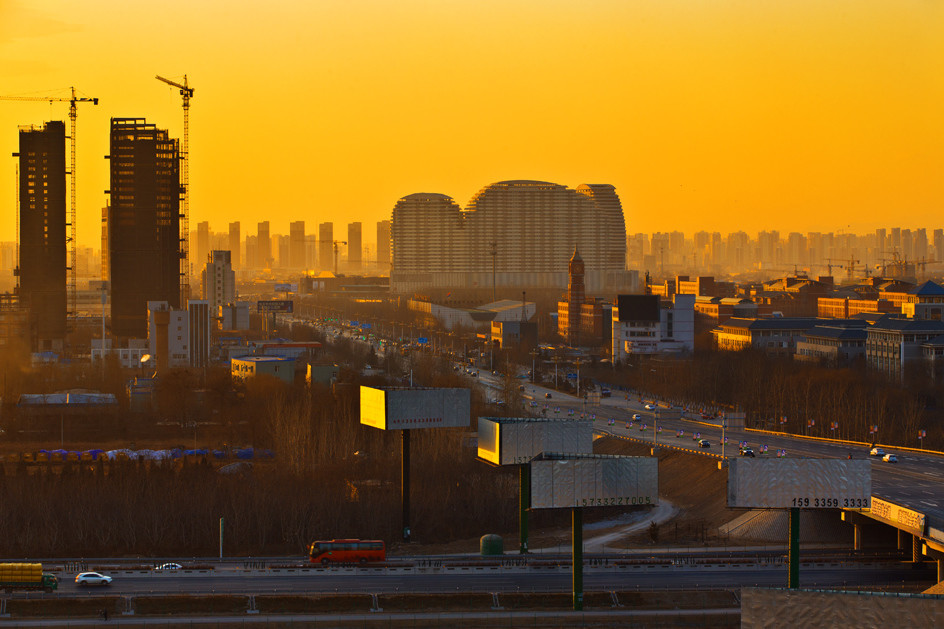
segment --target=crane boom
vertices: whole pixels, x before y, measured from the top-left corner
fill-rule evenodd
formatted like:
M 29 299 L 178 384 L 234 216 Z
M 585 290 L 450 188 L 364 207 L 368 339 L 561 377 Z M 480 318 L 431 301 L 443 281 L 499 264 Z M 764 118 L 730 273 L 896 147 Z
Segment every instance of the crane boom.
M 77 230 L 76 187 L 76 145 L 77 103 L 91 102 L 94 106 L 98 104 L 99 99 L 94 97 L 83 97 L 77 96 L 75 87 L 70 87 L 71 96 L 67 97 L 19 96 L 0 96 L 0 100 L 17 101 L 48 102 L 69 102 L 70 134 L 70 203 L 67 219 L 67 225 L 70 229 L 70 234 L 67 241 L 69 254 L 68 281 L 69 314 L 73 317 L 77 316 Z
M 179 93 L 182 97 L 183 115 L 183 145 L 182 200 L 179 242 L 180 242 L 180 307 L 186 307 L 186 303 L 190 296 L 189 239 L 189 117 L 190 98 L 194 95 L 194 88 L 190 87 L 186 75 L 184 75 L 182 84 L 155 74 L 156 79 L 179 89 Z

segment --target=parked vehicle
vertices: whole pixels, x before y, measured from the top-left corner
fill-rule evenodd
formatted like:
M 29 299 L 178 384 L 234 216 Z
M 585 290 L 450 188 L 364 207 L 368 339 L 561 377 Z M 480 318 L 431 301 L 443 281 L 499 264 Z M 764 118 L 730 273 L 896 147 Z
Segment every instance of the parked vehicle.
M 41 563 L 0 563 L 0 589 L 7 593 L 17 590 L 41 590 L 49 594 L 58 588 L 58 580 L 55 575 L 43 573 Z
M 106 586 L 110 585 L 112 581 L 112 577 L 96 572 L 84 572 L 79 574 L 75 578 L 75 583 L 80 586 L 85 585 L 93 585 Z

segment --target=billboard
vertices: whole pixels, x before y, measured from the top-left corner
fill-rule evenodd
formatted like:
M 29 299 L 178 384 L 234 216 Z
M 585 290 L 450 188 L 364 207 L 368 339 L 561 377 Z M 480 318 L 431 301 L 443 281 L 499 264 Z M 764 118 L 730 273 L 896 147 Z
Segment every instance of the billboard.
M 293 300 L 261 300 L 257 302 L 257 311 L 261 313 L 293 313 Z
M 360 386 L 360 420 L 362 424 L 385 430 L 393 430 L 446 427 L 468 427 L 470 423 L 470 389 L 452 388 L 379 388 Z
M 771 459 L 749 458 L 735 458 L 729 460 L 727 507 L 760 508 L 790 508 L 795 507 L 815 509 L 830 508 L 869 508 L 871 503 L 871 462 L 866 459 L 836 459 L 788 458 Z
M 531 461 L 531 508 L 568 508 L 590 506 L 616 506 L 655 505 L 658 501 L 658 460 L 654 457 L 632 457 L 601 455 L 571 455 L 546 453 Z
M 639 322 L 658 323 L 661 319 L 661 314 L 660 297 L 656 295 L 617 295 L 618 319 L 621 322 Z
M 593 432 L 593 423 L 588 420 L 565 420 L 534 418 L 489 418 L 479 417 L 478 422 L 478 457 L 495 465 L 525 464 L 538 455 L 545 452 L 576 454 L 592 454 Z

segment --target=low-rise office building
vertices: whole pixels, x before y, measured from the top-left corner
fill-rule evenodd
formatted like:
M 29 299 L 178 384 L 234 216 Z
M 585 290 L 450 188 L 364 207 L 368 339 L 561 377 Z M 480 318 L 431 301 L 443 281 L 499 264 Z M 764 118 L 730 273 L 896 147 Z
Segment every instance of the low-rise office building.
M 691 353 L 694 349 L 694 310 L 695 296 L 676 294 L 668 305 L 664 305 L 658 295 L 621 295 L 617 297 L 617 303 L 612 309 L 612 356 L 614 361 L 625 361 L 632 355 L 675 354 Z
M 901 380 L 908 366 L 920 364 L 920 360 L 926 357 L 924 345 L 944 334 L 944 321 L 889 317 L 883 318 L 869 327 L 866 346 L 866 359 L 869 367 L 878 371 L 893 379 Z
M 231 359 L 231 373 L 233 378 L 242 380 L 264 374 L 278 378 L 287 384 L 294 384 L 296 360 L 290 357 L 272 356 L 242 356 Z
M 795 354 L 797 343 L 804 340 L 806 332 L 823 321 L 815 318 L 795 317 L 774 317 L 762 319 L 752 319 L 732 318 L 712 330 L 717 350 L 738 351 L 753 348 L 774 355 L 789 356 Z
M 855 320 L 830 321 L 812 328 L 805 333 L 803 341 L 797 341 L 795 359 L 803 361 L 822 362 L 834 365 L 847 364 L 864 357 L 867 338 L 867 322 L 861 319 Z

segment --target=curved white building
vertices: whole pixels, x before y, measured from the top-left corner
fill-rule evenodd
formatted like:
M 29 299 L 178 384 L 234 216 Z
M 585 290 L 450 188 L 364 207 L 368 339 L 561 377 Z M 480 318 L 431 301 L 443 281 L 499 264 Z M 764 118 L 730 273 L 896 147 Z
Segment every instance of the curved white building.
M 613 186 L 606 184 L 584 184 L 575 189 L 548 182 L 524 180 L 512 180 L 495 183 L 480 190 L 463 210 L 447 195 L 426 193 L 411 194 L 399 200 L 394 208 L 391 228 L 393 252 L 391 287 L 394 292 L 408 292 L 425 288 L 490 288 L 494 284 L 499 288 L 564 289 L 567 284 L 567 264 L 576 245 L 585 261 L 587 290 L 633 290 L 635 273 L 625 271 L 626 233 L 621 204 Z

